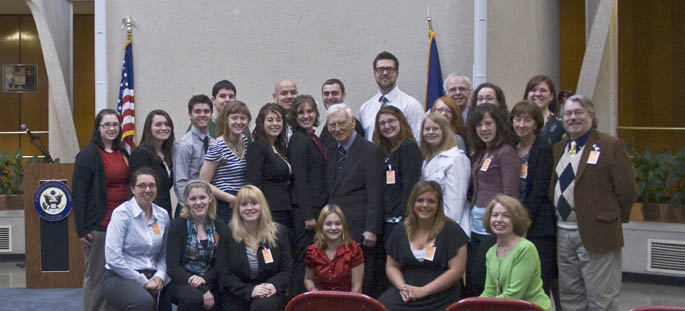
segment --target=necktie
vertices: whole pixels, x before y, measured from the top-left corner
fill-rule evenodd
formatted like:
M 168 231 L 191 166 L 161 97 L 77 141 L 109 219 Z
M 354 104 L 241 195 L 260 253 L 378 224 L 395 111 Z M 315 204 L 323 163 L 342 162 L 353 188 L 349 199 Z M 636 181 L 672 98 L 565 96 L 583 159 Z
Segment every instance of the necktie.
M 206 154 L 209 144 L 209 136 L 206 135 L 203 140 L 203 149 Z
M 385 107 L 389 101 L 385 96 L 381 96 L 379 99 L 379 103 L 380 101 L 382 105 L 382 107 Z
M 576 143 L 573 139 L 570 144 L 570 146 L 569 155 L 574 156 L 576 155 L 577 144 Z
M 341 146 L 339 146 L 337 151 L 336 158 L 336 166 L 335 177 L 337 180 L 337 178 L 342 170 L 346 157 L 347 151 Z
M 322 156 L 325 161 L 326 155 L 325 149 L 318 139 L 313 131 L 309 132 L 308 133 L 308 134 L 314 143 L 318 150 L 322 155 Z

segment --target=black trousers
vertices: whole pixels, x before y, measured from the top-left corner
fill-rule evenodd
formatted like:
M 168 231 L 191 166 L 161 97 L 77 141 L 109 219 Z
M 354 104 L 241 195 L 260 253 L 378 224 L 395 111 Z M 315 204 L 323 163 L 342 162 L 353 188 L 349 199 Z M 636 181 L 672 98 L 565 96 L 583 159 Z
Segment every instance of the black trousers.
M 313 238 L 315 233 L 315 229 L 309 230 L 306 229 L 304 223 L 308 216 L 303 213 L 301 209 L 294 205 L 292 212 L 293 212 L 294 242 L 292 245 L 293 249 L 293 268 L 290 281 L 290 296 L 293 297 L 301 293 L 305 292 L 304 281 L 305 272 L 306 268 L 304 260 L 307 247 L 313 243 Z M 321 210 L 318 208 L 317 212 Z
M 483 292 L 487 270 L 486 269 L 485 256 L 490 247 L 496 244 L 496 238 L 491 235 L 482 235 L 471 232 L 471 240 L 468 247 L 468 252 L 466 268 L 466 286 L 465 293 L 466 297 L 477 297 Z

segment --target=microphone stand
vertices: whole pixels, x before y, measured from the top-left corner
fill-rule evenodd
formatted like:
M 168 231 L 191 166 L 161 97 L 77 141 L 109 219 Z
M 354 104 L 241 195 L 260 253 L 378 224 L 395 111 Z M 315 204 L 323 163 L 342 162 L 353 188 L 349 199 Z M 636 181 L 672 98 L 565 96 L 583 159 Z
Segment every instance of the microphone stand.
M 30 142 L 43 154 L 45 163 L 54 163 L 54 161 L 50 154 L 45 147 L 40 137 L 31 134 L 27 133 L 30 137 Z M 38 143 L 35 142 L 36 138 L 38 141 Z

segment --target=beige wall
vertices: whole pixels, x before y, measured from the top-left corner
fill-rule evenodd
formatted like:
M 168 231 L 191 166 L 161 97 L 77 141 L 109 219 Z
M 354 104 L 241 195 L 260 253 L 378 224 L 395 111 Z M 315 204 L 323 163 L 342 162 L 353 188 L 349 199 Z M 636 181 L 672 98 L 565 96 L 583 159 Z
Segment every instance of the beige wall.
M 525 87 L 530 78 L 539 74 L 546 74 L 553 80 L 558 91 L 560 73 L 559 68 L 559 1 L 495 0 L 489 0 L 488 8 L 488 81 L 499 85 L 505 93 L 509 110 L 517 102 L 523 98 Z
M 356 113 L 363 102 L 377 91 L 371 67 L 374 56 L 384 49 L 393 53 L 400 59 L 400 73 L 398 83 L 401 89 L 423 101 L 425 91 L 428 42 L 427 41 L 426 2 L 407 2 L 399 5 L 394 1 L 342 1 L 334 2 L 304 1 L 285 4 L 279 1 L 237 2 L 209 1 L 158 2 L 124 0 L 107 2 L 109 105 L 113 107 L 117 102 L 123 47 L 126 35 L 120 28 L 122 18 L 130 14 L 136 22 L 133 35 L 138 134 L 146 113 L 155 108 L 166 109 L 177 123 L 177 135 L 183 132 L 188 124 L 186 104 L 191 95 L 201 93 L 210 94 L 212 84 L 221 79 L 230 79 L 238 87 L 238 98 L 246 102 L 254 115 L 260 106 L 270 100 L 276 80 L 290 78 L 297 82 L 300 93 L 320 98 L 321 83 L 332 76 L 342 79 L 347 89 L 347 102 Z M 444 72 L 471 72 L 473 37 L 473 4 L 471 0 L 447 1 L 431 0 L 430 5 Z

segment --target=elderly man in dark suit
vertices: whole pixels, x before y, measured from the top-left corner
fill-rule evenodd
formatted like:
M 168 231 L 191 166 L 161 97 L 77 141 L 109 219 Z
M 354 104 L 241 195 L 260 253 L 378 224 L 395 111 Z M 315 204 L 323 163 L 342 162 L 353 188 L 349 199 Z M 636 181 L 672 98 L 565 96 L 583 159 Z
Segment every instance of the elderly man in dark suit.
M 582 95 L 575 95 L 566 100 L 563 110 L 563 123 L 569 137 L 563 139 L 554 146 L 554 172 L 549 194 L 555 205 L 558 217 L 557 226 L 557 251 L 559 274 L 559 283 L 561 303 L 564 310 L 618 310 L 618 298 L 621 286 L 621 251 L 623 244 L 622 223 L 628 221 L 630 210 L 637 196 L 633 163 L 629 158 L 624 143 L 618 139 L 596 130 L 597 123 L 592 102 Z
M 327 128 L 336 141 L 327 147 L 326 172 L 326 179 L 329 192 L 329 203 L 339 205 L 344 212 L 352 239 L 362 244 L 363 248 L 365 266 L 363 286 L 363 292 L 373 296 L 377 294 L 374 286 L 376 269 L 375 248 L 383 245 L 377 245 L 378 234 L 382 232 L 382 221 L 384 201 L 384 156 L 381 150 L 355 132 L 355 120 L 349 107 L 342 103 L 331 106 L 328 110 Z

